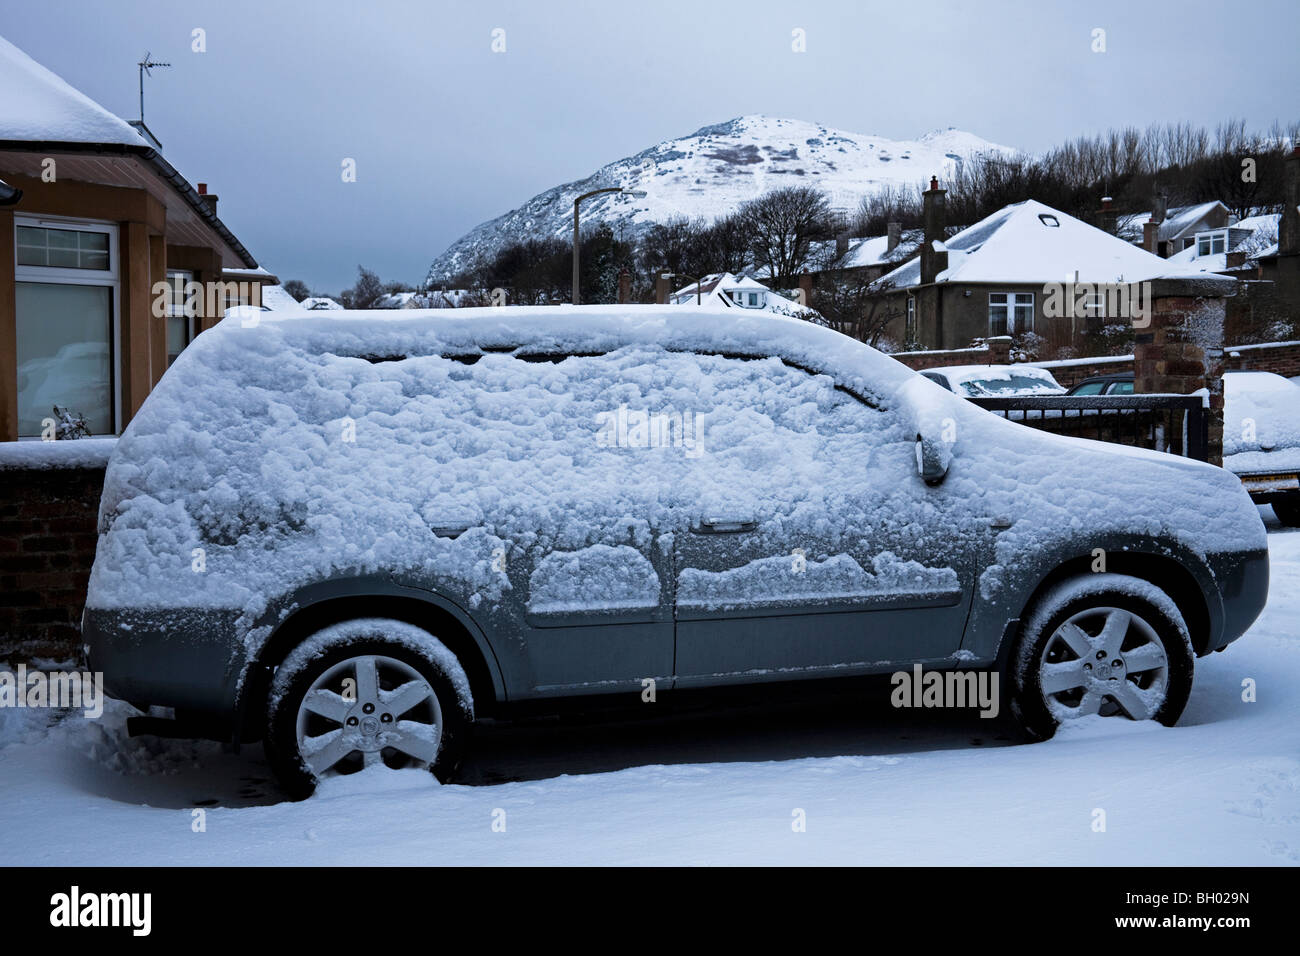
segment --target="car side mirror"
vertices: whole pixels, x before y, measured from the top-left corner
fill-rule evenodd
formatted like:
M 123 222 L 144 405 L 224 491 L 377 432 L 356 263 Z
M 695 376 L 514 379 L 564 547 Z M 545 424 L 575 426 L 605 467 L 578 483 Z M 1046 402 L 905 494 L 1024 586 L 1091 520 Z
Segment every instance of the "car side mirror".
M 918 434 L 915 446 L 916 459 L 918 474 L 926 484 L 932 486 L 940 484 L 946 476 L 951 458 L 950 444 L 941 440 Z

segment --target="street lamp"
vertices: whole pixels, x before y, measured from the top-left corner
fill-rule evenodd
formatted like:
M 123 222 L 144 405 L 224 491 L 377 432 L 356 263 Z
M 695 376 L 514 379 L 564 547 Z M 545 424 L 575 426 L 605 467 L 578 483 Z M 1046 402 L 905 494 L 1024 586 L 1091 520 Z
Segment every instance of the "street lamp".
M 587 198 L 606 193 L 618 193 L 636 198 L 643 198 L 648 194 L 644 191 L 618 187 L 610 187 L 594 190 L 577 196 L 574 201 L 573 226 L 573 261 L 572 284 L 572 301 L 574 305 L 580 304 L 579 225 L 579 204 Z
M 702 277 L 694 279 L 697 290 L 697 306 L 702 304 Z M 666 273 L 661 273 L 661 277 L 665 280 L 670 280 L 674 278 L 682 278 L 691 279 L 692 277 L 686 274 Z

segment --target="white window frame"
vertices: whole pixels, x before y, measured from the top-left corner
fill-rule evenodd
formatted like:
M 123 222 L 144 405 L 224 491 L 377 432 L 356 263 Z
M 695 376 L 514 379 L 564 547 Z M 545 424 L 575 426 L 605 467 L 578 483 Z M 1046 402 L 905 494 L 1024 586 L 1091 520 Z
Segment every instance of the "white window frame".
M 181 287 L 181 305 L 177 305 L 170 294 L 167 302 L 166 319 L 180 317 L 185 318 L 186 340 L 181 349 L 182 353 L 193 341 L 196 336 L 197 309 L 187 313 L 185 305 L 188 301 L 188 284 L 193 281 L 195 273 L 191 270 L 173 269 L 166 269 L 166 279 L 170 287 L 173 285 L 173 279 L 177 277 L 184 277 Z M 168 355 L 170 367 L 170 352 Z
M 1197 257 L 1213 255 L 1224 253 L 1227 247 L 1227 232 L 1220 231 L 1201 234 L 1196 237 L 1197 245 Z M 1202 245 L 1206 247 L 1202 252 Z M 1215 249 L 1216 242 L 1219 248 Z
M 120 248 L 119 227 L 115 222 L 48 215 L 14 215 L 14 283 L 23 282 L 110 287 L 112 308 L 111 327 L 111 354 L 110 358 L 112 407 L 111 412 L 113 435 L 121 434 L 123 415 L 122 407 L 121 326 Z M 109 237 L 108 252 L 108 269 L 101 270 L 18 264 L 18 227 L 50 228 L 77 231 L 106 233 Z M 39 436 L 21 436 L 19 440 L 41 440 Z
M 1022 332 L 1033 331 L 1035 323 L 1035 300 L 1033 292 L 989 292 L 988 297 L 988 333 L 991 337 L 996 334 L 1014 335 Z M 993 310 L 996 306 L 1006 310 L 1006 333 L 995 333 Z M 1026 323 L 1017 323 L 1017 310 L 1028 307 L 1029 317 Z M 1000 303 L 994 300 L 1001 299 Z

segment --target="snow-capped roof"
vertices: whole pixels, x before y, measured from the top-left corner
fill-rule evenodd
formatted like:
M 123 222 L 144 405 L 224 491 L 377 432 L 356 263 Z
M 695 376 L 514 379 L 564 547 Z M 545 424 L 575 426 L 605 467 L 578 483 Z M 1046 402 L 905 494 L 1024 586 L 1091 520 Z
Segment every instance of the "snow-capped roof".
M 770 289 L 754 279 L 744 275 L 739 276 L 729 273 L 711 274 L 670 294 L 669 301 L 675 305 L 696 305 L 698 283 L 700 304 L 709 307 L 735 308 L 736 304 L 731 297 L 731 293 L 745 291 L 761 293 L 762 310 L 787 314 L 794 304 L 779 293 Z
M 5 39 L 0 37 L 0 134 L 0 140 L 149 146 L 133 127 L 73 87 Z
M 941 246 L 947 249 L 949 266 L 937 275 L 936 282 L 994 282 L 1010 284 L 1038 284 L 1050 282 L 1112 283 L 1142 281 L 1161 276 L 1193 274 L 1187 266 L 1171 263 L 1104 231 L 1035 200 L 1028 200 L 1006 207 L 948 238 Z M 920 284 L 920 259 L 914 259 L 877 280 L 896 289 Z
M 1175 239 L 1190 233 L 1201 220 L 1217 208 L 1221 206 L 1226 213 L 1228 208 L 1218 200 L 1208 202 L 1169 208 L 1158 232 L 1158 240 L 1163 241 Z M 1120 237 L 1132 242 L 1143 242 L 1145 224 L 1151 220 L 1152 211 L 1147 211 L 1119 217 L 1117 230 Z
M 311 311 L 334 310 L 342 310 L 343 306 L 332 298 L 326 297 L 310 297 L 303 300 L 298 304 L 304 309 Z
M 1234 225 L 1223 229 L 1204 230 L 1206 232 L 1221 233 L 1226 231 L 1228 240 L 1224 251 L 1205 255 L 1198 255 L 1198 244 L 1194 243 L 1169 257 L 1168 261 L 1207 273 L 1224 272 L 1230 270 L 1227 261 L 1229 253 L 1244 253 L 1247 262 L 1238 268 L 1250 268 L 1256 259 L 1276 249 L 1281 216 L 1277 214 L 1266 214 L 1244 218 Z
M 261 302 L 263 306 L 274 311 L 302 311 L 302 305 L 280 285 L 262 285 L 261 290 Z

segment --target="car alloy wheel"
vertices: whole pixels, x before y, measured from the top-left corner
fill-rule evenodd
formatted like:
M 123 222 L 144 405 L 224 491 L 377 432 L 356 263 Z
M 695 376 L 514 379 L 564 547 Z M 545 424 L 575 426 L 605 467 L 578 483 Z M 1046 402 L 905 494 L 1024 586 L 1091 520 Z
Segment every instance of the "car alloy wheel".
M 1092 607 L 1074 614 L 1057 627 L 1043 647 L 1038 668 L 1038 687 L 1047 708 L 1058 721 L 1093 715 L 1122 715 L 1137 720 L 1152 718 L 1166 701 L 1169 679 L 1169 663 L 1165 648 L 1154 628 L 1140 614 L 1118 607 Z
M 318 778 L 333 774 L 351 772 L 381 763 L 394 768 L 431 766 L 437 757 L 443 725 L 442 710 L 432 686 L 426 678 L 406 662 L 376 653 L 347 658 L 331 666 L 312 682 L 297 709 L 296 731 L 299 753 L 309 769 Z

